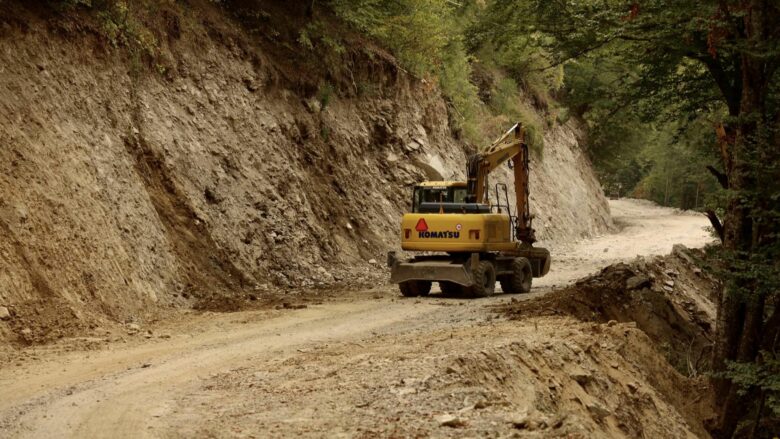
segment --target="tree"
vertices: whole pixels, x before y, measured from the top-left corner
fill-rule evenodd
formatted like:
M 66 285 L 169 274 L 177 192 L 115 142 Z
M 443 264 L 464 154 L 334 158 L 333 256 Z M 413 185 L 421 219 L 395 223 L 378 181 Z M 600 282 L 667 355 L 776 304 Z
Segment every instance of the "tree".
M 636 73 L 621 76 L 615 80 L 615 99 L 646 120 L 658 119 L 659 115 L 680 121 L 697 119 L 702 115 L 720 119 L 713 156 L 719 159 L 721 170 L 714 169 L 727 189 L 724 223 L 724 238 L 721 253 L 725 275 L 719 304 L 713 361 L 715 390 L 721 412 L 713 433 L 719 437 L 732 437 L 747 413 L 752 411 L 760 422 L 763 404 L 753 404 L 762 388 L 737 379 L 734 365 L 760 364 L 765 352 L 771 351 L 780 337 L 780 315 L 777 311 L 780 222 L 780 122 L 777 69 L 780 64 L 780 3 L 770 0 L 656 0 L 634 1 L 516 0 L 512 2 L 494 2 L 491 7 L 519 27 L 553 37 L 538 40 L 552 56 L 550 68 L 593 53 L 607 53 L 618 57 Z

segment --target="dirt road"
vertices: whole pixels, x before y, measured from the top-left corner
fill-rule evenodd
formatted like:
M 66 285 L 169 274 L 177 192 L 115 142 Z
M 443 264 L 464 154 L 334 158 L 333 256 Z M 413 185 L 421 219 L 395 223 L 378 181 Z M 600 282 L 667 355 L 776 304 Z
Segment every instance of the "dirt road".
M 547 276 L 535 282 L 534 286 L 559 286 L 590 274 L 610 264 L 631 259 L 643 255 L 660 255 L 669 253 L 674 244 L 680 244 L 693 248 L 700 247 L 712 239 L 704 228 L 710 225 L 707 219 L 702 215 L 681 212 L 661 207 L 644 200 L 623 199 L 609 201 L 614 222 L 618 228 L 617 232 L 566 244 L 549 244 L 554 256 L 554 269 Z
M 526 367 L 563 388 L 563 366 L 556 368 L 549 364 L 551 354 L 562 363 L 588 343 L 589 326 L 566 322 L 573 329 L 561 330 L 562 321 L 547 319 L 523 325 L 496 318 L 489 307 L 519 296 L 499 295 L 482 301 L 440 298 L 402 299 L 390 285 L 371 290 L 351 293 L 346 298 L 298 310 L 274 310 L 219 314 L 190 314 L 179 321 L 154 327 L 148 339 L 138 335 L 123 342 L 84 339 L 85 346 L 95 345 L 98 349 L 60 352 L 56 345 L 28 350 L 25 357 L 0 369 L 0 437 L 259 437 L 291 435 L 361 437 L 423 435 L 445 436 L 462 434 L 497 436 L 508 434 L 522 422 L 585 431 L 628 434 L 636 427 L 647 433 L 692 434 L 661 396 L 648 389 L 645 393 L 665 424 L 637 423 L 641 426 L 600 424 L 571 410 L 568 419 L 544 418 L 542 408 L 559 402 L 546 396 L 555 385 L 529 378 L 507 360 L 515 352 L 548 352 L 540 364 Z M 674 243 L 700 247 L 709 240 L 704 216 L 675 211 L 632 200 L 612 201 L 612 211 L 620 231 L 564 246 L 550 245 L 555 261 L 549 276 L 538 281 L 530 297 L 569 282 L 613 262 L 643 255 L 668 253 Z M 624 377 L 642 375 L 636 364 L 626 362 L 612 349 L 607 336 L 600 358 Z M 540 417 L 530 421 L 516 418 L 536 413 Z M 579 395 L 579 402 L 596 396 Z M 586 404 L 591 414 L 599 411 Z

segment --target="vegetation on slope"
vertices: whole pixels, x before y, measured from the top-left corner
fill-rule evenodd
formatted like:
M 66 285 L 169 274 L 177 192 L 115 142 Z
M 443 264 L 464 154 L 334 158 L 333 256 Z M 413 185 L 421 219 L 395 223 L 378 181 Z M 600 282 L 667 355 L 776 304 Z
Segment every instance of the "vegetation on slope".
M 538 107 L 546 111 L 549 100 L 548 91 L 562 85 L 561 69 L 555 75 L 530 73 L 544 55 L 529 45 L 527 33 L 517 33 L 514 38 L 509 38 L 502 25 L 491 22 L 492 17 L 484 15 L 485 5 L 478 2 L 453 2 L 445 0 L 413 0 L 391 1 L 367 0 L 331 0 L 325 4 L 341 18 L 363 32 L 375 38 L 392 50 L 404 68 L 419 77 L 437 82 L 451 106 L 453 127 L 469 141 L 481 146 L 505 129 L 508 121 L 519 120 L 526 125 L 530 134 L 532 147 L 540 152 L 543 146 L 542 134 L 546 123 L 555 123 L 554 119 L 543 122 L 530 102 L 536 102 Z
M 361 33 L 375 40 L 394 55 L 400 67 L 408 73 L 438 86 L 450 105 L 450 120 L 455 133 L 474 145 L 484 145 L 501 133 L 511 121 L 521 120 L 529 130 L 532 148 L 541 153 L 545 128 L 566 120 L 556 118 L 558 111 L 549 114 L 546 119 L 538 115 L 538 109 L 547 112 L 552 101 L 549 92 L 562 86 L 562 67 L 550 72 L 537 73 L 534 68 L 542 65 L 543 54 L 533 47 L 524 33 L 516 33 L 516 38 L 505 38 L 503 32 L 483 14 L 486 5 L 478 2 L 453 2 L 445 0 L 326 0 L 286 6 L 305 10 L 305 20 L 298 23 L 297 47 L 291 49 L 315 52 L 327 63 L 335 67 L 342 62 L 348 45 L 343 26 L 334 25 L 334 17 Z M 50 4 L 62 12 L 87 11 L 98 21 L 101 31 L 112 46 L 125 48 L 131 53 L 138 67 L 145 63 L 161 74 L 165 74 L 165 63 L 158 60 L 158 45 L 154 30 L 159 24 L 161 9 L 186 7 L 172 1 L 167 2 L 112 0 L 50 0 Z M 216 0 L 229 12 L 244 21 L 258 27 L 267 21 L 273 1 Z M 321 94 L 327 100 L 337 96 L 339 91 L 330 84 L 321 84 Z M 362 92 L 369 92 L 370 85 L 361 84 Z

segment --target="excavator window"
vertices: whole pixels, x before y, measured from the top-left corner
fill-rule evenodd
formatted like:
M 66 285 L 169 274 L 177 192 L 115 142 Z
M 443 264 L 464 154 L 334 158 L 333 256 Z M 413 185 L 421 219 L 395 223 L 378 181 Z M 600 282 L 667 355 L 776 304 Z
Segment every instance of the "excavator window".
M 437 212 L 441 206 L 446 212 L 455 211 L 460 211 L 469 210 L 473 206 L 466 206 L 467 202 L 468 191 L 466 187 L 461 187 L 445 186 L 441 187 L 427 186 L 417 186 L 414 190 L 412 212 L 419 213 L 429 213 L 434 206 Z
M 467 198 L 468 192 L 466 188 L 452 188 L 452 202 L 455 203 L 465 203 Z

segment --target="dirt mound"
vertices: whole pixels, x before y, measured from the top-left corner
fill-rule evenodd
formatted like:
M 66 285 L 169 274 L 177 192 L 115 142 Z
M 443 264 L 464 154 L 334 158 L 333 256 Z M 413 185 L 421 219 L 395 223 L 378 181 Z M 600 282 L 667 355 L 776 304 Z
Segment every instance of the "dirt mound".
M 96 325 L 96 321 L 92 319 L 85 319 L 78 309 L 63 299 L 54 297 L 50 300 L 32 300 L 21 303 L 9 308 L 10 314 L 8 321 L 8 329 L 17 335 L 17 340 L 22 343 L 27 344 L 39 343 L 57 339 L 85 332 Z
M 320 437 L 325 432 L 335 436 L 360 437 L 635 437 L 707 437 L 701 423 L 709 404 L 703 382 L 686 378 L 673 369 L 653 347 L 650 339 L 633 324 L 623 323 L 611 325 L 579 322 L 569 317 L 544 317 L 522 322 L 506 321 L 428 328 L 423 336 L 403 330 L 398 334 L 308 346 L 291 355 L 273 355 L 266 360 L 211 376 L 196 390 L 176 401 L 177 410 L 168 417 L 168 435 L 217 436 L 228 429 L 239 428 L 244 435 Z
M 501 310 L 512 318 L 520 319 L 530 316 L 569 315 L 581 320 L 605 323 L 612 321 L 619 322 L 635 322 L 638 328 L 645 332 L 666 355 L 671 364 L 683 373 L 694 375 L 707 368 L 714 326 L 715 312 L 714 302 L 717 286 L 715 280 L 698 268 L 704 255 L 703 250 L 691 250 L 678 245 L 670 256 L 648 259 L 640 258 L 628 264 L 621 263 L 606 267 L 599 273 L 581 280 L 571 286 L 534 300 L 511 303 Z
M 631 324 L 600 325 L 582 325 L 565 319 L 537 320 L 534 326 L 540 329 L 540 334 L 497 349 L 491 349 L 458 358 L 454 367 L 462 377 L 484 389 L 502 395 L 516 413 L 513 424 L 516 429 L 534 432 L 540 437 L 558 436 L 575 437 L 668 437 L 707 436 L 701 421 L 703 413 L 707 413 L 706 382 L 688 379 L 674 371 L 654 349 L 646 334 Z
M 509 361 L 503 353 L 497 358 L 478 361 L 470 357 L 462 365 L 474 375 L 493 381 L 504 374 L 486 371 L 516 368 L 518 364 L 536 374 L 537 365 L 547 363 L 564 388 L 574 386 L 576 395 L 583 390 L 600 404 L 594 409 L 578 396 L 557 394 L 540 404 L 556 406 L 555 411 L 580 412 L 583 427 L 598 419 L 603 406 L 611 409 L 603 412 L 614 415 L 619 422 L 608 425 L 617 429 L 606 433 L 611 436 L 648 437 L 683 437 L 691 433 L 707 438 L 705 426 L 713 414 L 705 373 L 709 368 L 717 286 L 715 280 L 700 268 L 706 258 L 705 252 L 676 245 L 671 255 L 649 259 L 639 258 L 632 262 L 615 264 L 568 287 L 528 301 L 515 300 L 498 308 L 500 312 L 523 325 L 550 318 L 572 317 L 581 322 L 592 322 L 590 329 L 582 330 L 580 324 L 562 323 L 559 329 L 562 333 L 581 335 L 592 341 L 584 350 L 588 355 L 572 355 L 568 342 L 545 345 L 536 360 L 525 355 Z M 671 406 L 671 410 L 685 419 L 691 432 L 676 431 L 655 421 L 656 416 L 667 418 L 663 413 L 647 418 L 647 407 L 661 407 L 646 400 L 637 400 L 635 384 L 626 385 L 625 376 L 638 376 Z M 591 349 L 598 347 L 616 346 L 608 357 L 598 358 Z M 572 368 L 579 370 L 583 357 L 588 360 L 584 367 L 587 373 L 571 372 Z M 624 386 L 604 385 L 617 380 Z M 561 357 L 558 371 L 553 359 Z M 528 374 L 526 370 L 514 374 L 521 376 Z

